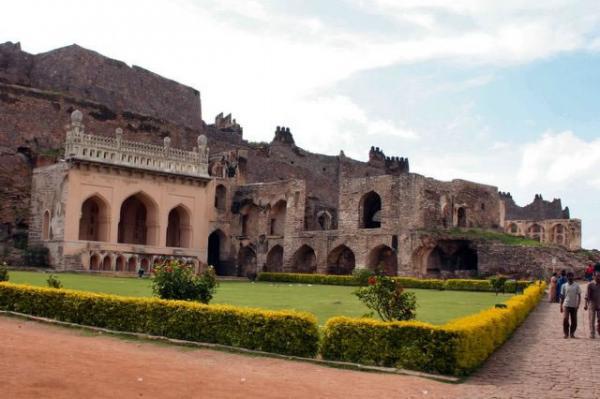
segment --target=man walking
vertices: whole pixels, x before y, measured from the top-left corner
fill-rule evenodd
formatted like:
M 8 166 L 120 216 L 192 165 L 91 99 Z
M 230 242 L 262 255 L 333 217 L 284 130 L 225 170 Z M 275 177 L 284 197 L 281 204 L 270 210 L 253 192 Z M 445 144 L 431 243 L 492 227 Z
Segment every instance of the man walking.
M 584 310 L 589 310 L 589 314 L 590 338 L 594 339 L 597 330 L 600 335 L 600 272 L 596 272 L 594 275 L 594 280 L 588 284 L 587 290 L 586 292 Z
M 577 312 L 580 304 L 581 296 L 581 288 L 574 280 L 574 276 L 573 272 L 567 272 L 567 283 L 562 285 L 561 289 L 560 312 L 564 314 L 563 324 L 564 338 L 575 338 L 574 332 L 575 333 L 577 326 Z

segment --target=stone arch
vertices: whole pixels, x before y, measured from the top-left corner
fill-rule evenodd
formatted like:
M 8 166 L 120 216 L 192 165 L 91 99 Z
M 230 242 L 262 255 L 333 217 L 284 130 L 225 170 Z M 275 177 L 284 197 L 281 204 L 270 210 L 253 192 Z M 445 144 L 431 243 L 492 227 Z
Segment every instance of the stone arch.
M 361 198 L 359 205 L 359 227 L 368 229 L 373 228 L 381 228 L 381 215 L 382 203 L 380 195 L 374 191 L 370 191 Z
M 112 269 L 112 257 L 109 255 L 105 255 L 102 262 L 102 270 L 105 271 L 111 271 Z
M 132 256 L 128 259 L 127 264 L 127 271 L 130 272 L 136 272 L 138 265 L 138 260 L 136 256 Z
M 192 228 L 191 225 L 191 212 L 184 206 L 180 204 L 173 208 L 168 215 L 168 221 L 166 237 L 166 246 L 170 247 L 189 248 L 191 243 Z
M 543 241 L 544 233 L 544 228 L 540 225 L 536 223 L 535 223 L 528 227 L 527 234 L 527 236 L 533 239 L 541 242 Z
M 510 223 L 508 227 L 508 232 L 512 234 L 518 234 L 519 232 L 519 228 L 517 224 L 515 223 Z
M 140 262 L 140 269 L 143 269 L 145 273 L 149 273 L 150 271 L 150 261 L 147 257 L 143 257 Z
M 465 228 L 468 227 L 467 212 L 466 207 L 459 207 L 457 210 L 457 227 L 461 228 Z
M 287 202 L 284 200 L 280 200 L 271 208 L 269 222 L 270 220 L 270 235 L 277 236 L 284 236 L 286 219 L 287 206 Z
M 567 227 L 563 224 L 560 223 L 555 225 L 552 228 L 552 242 L 559 245 L 564 245 L 566 244 L 567 232 L 568 231 Z
M 100 270 L 101 268 L 101 258 L 99 254 L 95 253 L 93 253 L 90 257 L 90 264 L 89 266 L 90 270 Z
M 385 275 L 392 276 L 397 275 L 397 254 L 393 249 L 386 245 L 383 244 L 378 246 L 371 250 L 368 256 L 367 261 L 367 267 L 372 270 L 377 271 Z
M 332 227 L 332 220 L 333 220 L 332 216 L 328 211 L 324 210 L 317 213 L 317 223 L 321 230 L 330 230 Z
M 217 275 L 223 276 L 232 274 L 226 266 L 225 262 L 227 254 L 227 248 L 228 242 L 227 237 L 223 231 L 219 229 L 217 229 L 210 234 L 208 238 L 208 256 L 207 261 L 209 265 L 214 267 Z
M 283 258 L 284 250 L 281 245 L 275 245 L 268 252 L 264 269 L 265 272 L 283 272 Z
M 124 256 L 122 255 L 118 255 L 115 261 L 115 270 L 118 271 L 125 271 L 126 267 L 126 260 Z
M 90 241 L 100 241 L 105 242 L 109 241 L 110 221 L 110 209 L 107 201 L 98 194 L 94 194 L 86 199 L 82 204 L 79 225 L 79 240 Z
M 238 255 L 238 276 L 245 277 L 250 277 L 257 272 L 257 263 L 256 254 L 254 250 L 248 246 L 240 248 Z
M 424 271 L 426 275 L 439 277 L 440 276 L 446 277 L 449 275 L 454 275 L 458 273 L 470 273 L 472 274 L 478 270 L 478 258 L 477 251 L 471 245 L 469 241 L 463 240 L 440 240 L 429 252 L 425 254 L 424 263 Z
M 327 258 L 327 273 L 335 275 L 347 275 L 351 274 L 355 267 L 355 255 L 351 249 L 344 245 L 340 245 L 334 249 L 330 252 Z
M 42 229 L 42 240 L 49 240 L 50 238 L 50 212 L 51 211 L 47 210 L 43 212 Z
M 152 198 L 143 192 L 139 192 L 128 197 L 122 202 L 120 210 L 120 218 L 118 228 L 118 243 L 125 243 L 147 245 L 158 245 L 159 218 L 158 206 Z
M 225 211 L 226 210 L 226 206 L 227 190 L 225 186 L 221 184 L 218 184 L 215 189 L 215 196 L 214 205 L 217 210 L 221 212 Z
M 294 254 L 292 258 L 292 271 L 298 273 L 315 273 L 317 268 L 316 256 L 315 252 L 312 247 L 305 244 L 300 247 Z

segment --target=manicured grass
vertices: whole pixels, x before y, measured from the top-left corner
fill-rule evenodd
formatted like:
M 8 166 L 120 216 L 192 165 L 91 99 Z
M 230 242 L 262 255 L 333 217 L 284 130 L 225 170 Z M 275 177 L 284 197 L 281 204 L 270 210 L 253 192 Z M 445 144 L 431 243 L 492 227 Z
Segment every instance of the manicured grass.
M 221 281 L 213 303 L 218 303 L 272 309 L 292 309 L 308 311 L 314 313 L 322 325 L 330 317 L 343 315 L 353 317 L 359 317 L 367 313 L 368 309 L 352 294 L 356 287 L 258 282 L 254 283 L 239 281 Z M 491 307 L 497 303 L 504 302 L 510 295 L 496 295 L 492 293 L 411 289 L 417 295 L 417 319 L 436 324 L 442 324 L 452 319 L 474 313 Z M 65 288 L 114 294 L 128 296 L 152 296 L 151 283 L 149 279 L 107 277 L 94 275 L 61 273 L 57 275 Z M 10 271 L 10 282 L 45 286 L 48 274 L 34 272 Z

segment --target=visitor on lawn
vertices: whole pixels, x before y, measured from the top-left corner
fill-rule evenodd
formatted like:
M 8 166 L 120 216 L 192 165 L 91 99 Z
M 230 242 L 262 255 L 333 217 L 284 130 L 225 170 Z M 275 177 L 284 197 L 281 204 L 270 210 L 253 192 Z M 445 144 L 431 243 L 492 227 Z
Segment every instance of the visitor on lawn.
M 557 283 L 556 302 L 559 302 L 560 300 L 560 296 L 562 292 L 562 286 L 567 282 L 566 271 L 564 270 L 562 270 L 558 279 Z
M 600 335 L 600 272 L 596 272 L 594 275 L 594 281 L 590 282 L 588 285 L 586 292 L 584 310 L 589 310 L 589 315 L 590 338 L 594 340 L 597 330 Z
M 580 304 L 581 296 L 581 288 L 574 280 L 574 273 L 570 271 L 567 275 L 567 283 L 563 284 L 561 290 L 560 312 L 564 314 L 563 325 L 564 338 L 575 338 L 575 332 L 577 328 L 577 312 Z
M 550 281 L 549 298 L 549 302 L 557 302 L 558 295 L 557 294 L 557 280 L 558 282 L 557 274 L 558 273 L 554 272 L 551 277 Z

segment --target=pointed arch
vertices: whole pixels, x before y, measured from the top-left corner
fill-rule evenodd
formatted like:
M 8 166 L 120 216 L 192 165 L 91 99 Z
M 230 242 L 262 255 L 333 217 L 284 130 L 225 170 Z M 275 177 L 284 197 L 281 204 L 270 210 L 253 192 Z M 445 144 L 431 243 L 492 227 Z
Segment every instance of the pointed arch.
M 340 245 L 332 250 L 329 254 L 327 258 L 327 273 L 335 275 L 347 275 L 351 274 L 355 267 L 355 256 L 353 251 L 345 245 Z
M 317 213 L 317 221 L 318 225 L 321 230 L 330 230 L 332 227 L 332 223 L 333 219 L 331 213 L 325 210 L 324 210 Z
M 180 204 L 171 209 L 168 215 L 168 222 L 166 236 L 166 247 L 172 247 L 189 248 L 191 243 L 192 228 L 191 223 L 191 213 L 188 208 L 181 204 Z
M 118 242 L 145 245 L 158 245 L 158 233 L 159 229 L 158 206 L 154 200 L 148 195 L 141 191 L 127 197 L 121 204 L 118 231 Z
M 367 267 L 372 270 L 377 271 L 389 276 L 393 276 L 397 275 L 397 254 L 393 249 L 386 245 L 383 244 L 378 246 L 371 250 L 368 256 L 368 262 Z
M 292 271 L 298 273 L 315 273 L 317 268 L 316 257 L 315 251 L 310 246 L 305 244 L 300 247 L 294 254 L 292 258 Z
M 109 255 L 105 255 L 102 262 L 102 270 L 105 271 L 111 271 L 112 269 L 112 257 Z
M 115 270 L 120 272 L 125 271 L 126 267 L 126 260 L 124 256 L 122 255 L 118 255 L 115 262 Z
M 209 265 L 214 267 L 217 275 L 221 276 L 235 274 L 235 272 L 228 270 L 225 260 L 227 259 L 228 253 L 228 241 L 227 237 L 223 231 L 219 229 L 217 229 L 211 233 L 208 238 L 208 258 L 207 260 Z
M 218 184 L 215 189 L 215 194 L 214 205 L 216 209 L 220 212 L 222 212 L 226 210 L 226 206 L 227 190 L 225 186 L 221 184 Z
M 283 272 L 283 260 L 284 250 L 281 245 L 274 245 L 269 251 L 267 255 L 267 259 L 264 268 L 265 272 Z
M 94 253 L 90 256 L 90 260 L 89 269 L 92 270 L 100 270 L 101 268 L 101 259 L 99 255 L 100 254 Z
M 545 230 L 542 226 L 536 223 L 535 223 L 530 226 L 529 227 L 527 231 L 527 236 L 535 240 L 542 242 L 544 237 Z
M 110 221 L 110 208 L 108 203 L 103 197 L 96 193 L 91 195 L 82 202 L 79 225 L 79 240 L 90 241 L 98 241 L 105 242 L 109 241 Z
M 381 217 L 382 203 L 380 195 L 376 191 L 371 191 L 363 195 L 359 203 L 359 227 L 368 229 L 381 227 Z
M 127 264 L 127 271 L 130 272 L 136 272 L 138 265 L 137 258 L 136 256 L 132 256 L 128 259 Z

